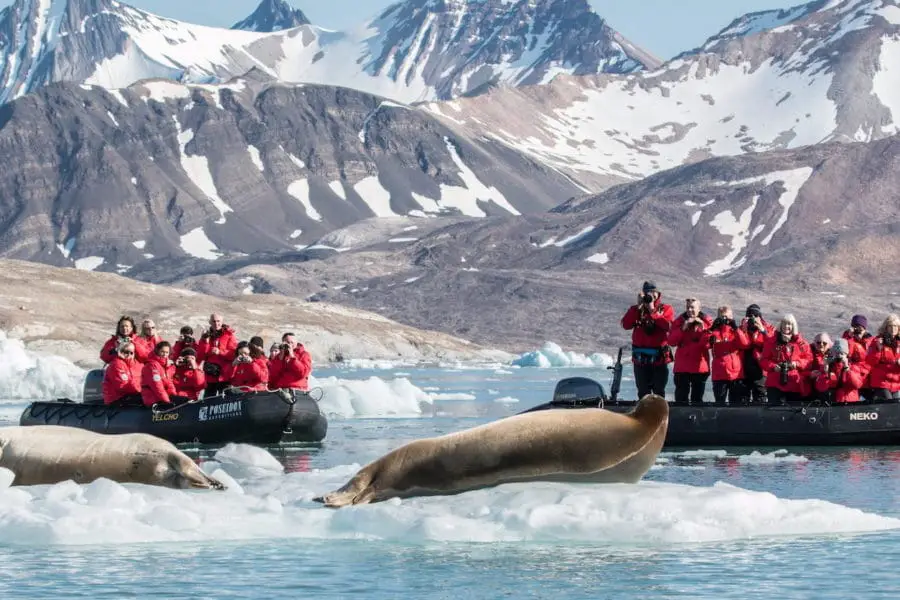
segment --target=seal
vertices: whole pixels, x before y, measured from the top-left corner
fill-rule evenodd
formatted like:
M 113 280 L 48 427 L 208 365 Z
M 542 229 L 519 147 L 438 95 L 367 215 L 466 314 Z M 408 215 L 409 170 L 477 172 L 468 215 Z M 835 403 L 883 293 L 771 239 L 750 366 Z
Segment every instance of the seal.
M 204 474 L 195 462 L 169 442 L 148 434 L 101 434 L 78 428 L 48 425 L 0 428 L 0 466 L 10 470 L 15 476 L 13 485 L 31 485 L 52 484 L 70 480 L 80 483 L 88 483 L 100 478 L 105 478 L 121 483 L 139 483 L 179 489 L 226 489 L 222 483 Z
M 451 495 L 513 482 L 550 481 L 584 483 L 637 483 L 654 463 L 664 443 L 668 425 L 669 407 L 664 397 L 650 394 L 641 399 L 630 413 L 618 413 L 601 408 L 580 410 L 554 409 L 523 413 L 456 433 L 411 442 L 394 450 L 364 467 L 340 489 L 313 500 L 334 508 L 382 501 L 395 497 Z

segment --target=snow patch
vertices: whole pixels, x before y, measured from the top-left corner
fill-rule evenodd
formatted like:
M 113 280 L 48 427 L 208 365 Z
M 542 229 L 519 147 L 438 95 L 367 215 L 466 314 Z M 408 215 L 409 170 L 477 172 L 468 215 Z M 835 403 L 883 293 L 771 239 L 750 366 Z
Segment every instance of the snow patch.
M 104 263 L 105 259 L 103 257 L 93 256 L 76 259 L 75 262 L 75 268 L 79 270 L 93 271 Z
M 609 263 L 609 258 L 607 253 L 597 253 L 585 259 L 588 263 L 589 262 L 602 265 Z
M 301 179 L 290 184 L 287 189 L 287 193 L 296 199 L 304 208 L 308 217 L 313 220 L 318 221 L 322 221 L 322 217 L 311 204 L 309 185 L 307 179 Z
M 248 145 L 247 149 L 250 155 L 252 161 L 257 168 L 260 172 L 264 172 L 265 168 L 261 158 L 260 152 L 256 147 L 252 145 Z
M 219 252 L 217 247 L 207 236 L 202 227 L 197 227 L 186 234 L 181 236 L 180 241 L 180 246 L 184 252 L 197 258 L 208 260 L 215 260 L 221 257 L 221 252 Z
M 400 216 L 391 209 L 390 201 L 391 197 L 390 192 L 383 187 L 380 182 L 378 176 L 369 176 L 356 183 L 353 187 L 356 192 L 370 208 L 376 217 L 389 217 Z

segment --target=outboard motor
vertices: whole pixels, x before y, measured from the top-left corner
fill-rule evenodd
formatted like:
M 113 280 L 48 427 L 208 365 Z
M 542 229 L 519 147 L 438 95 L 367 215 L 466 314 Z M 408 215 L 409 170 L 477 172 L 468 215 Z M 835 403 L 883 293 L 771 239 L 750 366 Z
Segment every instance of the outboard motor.
M 95 369 L 87 372 L 83 387 L 83 404 L 103 404 L 102 384 L 104 377 L 104 369 Z
M 601 402 L 605 402 L 609 399 L 602 385 L 591 379 L 583 377 L 572 377 L 561 380 L 556 385 L 550 407 L 555 408 L 570 408 L 599 407 Z

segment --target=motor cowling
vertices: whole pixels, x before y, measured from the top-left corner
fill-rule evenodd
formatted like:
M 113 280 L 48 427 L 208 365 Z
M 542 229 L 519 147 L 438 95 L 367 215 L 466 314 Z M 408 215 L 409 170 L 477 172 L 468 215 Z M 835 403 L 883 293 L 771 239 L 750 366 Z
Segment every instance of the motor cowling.
M 83 398 L 82 402 L 85 404 L 103 404 L 103 398 L 102 385 L 104 377 L 104 369 L 95 369 L 87 372 L 83 386 Z
M 601 384 L 591 379 L 583 377 L 571 377 L 559 381 L 555 388 L 551 405 L 555 407 L 596 407 L 609 399 Z

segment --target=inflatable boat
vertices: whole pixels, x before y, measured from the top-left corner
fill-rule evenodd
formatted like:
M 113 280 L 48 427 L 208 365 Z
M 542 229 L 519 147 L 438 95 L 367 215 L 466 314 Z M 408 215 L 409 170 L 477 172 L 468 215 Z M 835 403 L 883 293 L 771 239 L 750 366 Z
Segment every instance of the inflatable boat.
M 868 403 L 836 404 L 824 401 L 783 405 L 748 404 L 722 405 L 707 403 L 700 405 L 670 404 L 670 416 L 664 448 L 719 448 L 732 446 L 785 448 L 793 446 L 875 446 L 900 444 L 900 403 Z M 590 410 L 600 408 L 622 413 L 631 411 L 637 402 L 617 399 L 621 378 L 621 349 L 618 361 L 613 367 L 614 375 L 609 395 L 595 380 L 582 377 L 567 378 L 558 382 L 551 401 L 523 412 L 560 408 Z
M 89 371 L 85 379 L 83 401 L 79 403 L 68 399 L 35 402 L 27 406 L 20 418 L 21 426 L 56 425 L 76 427 L 107 434 L 148 433 L 177 444 L 191 443 L 207 445 L 218 445 L 227 443 L 274 444 L 293 442 L 320 442 L 326 437 L 328 424 L 316 401 L 309 393 L 293 390 L 255 391 L 226 390 L 223 394 L 171 408 L 155 410 L 141 406 L 116 407 L 103 405 L 101 388 L 103 377 L 103 369 Z

